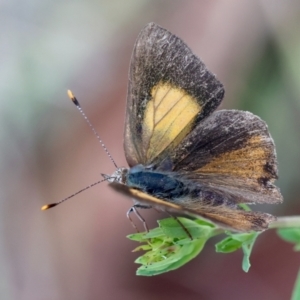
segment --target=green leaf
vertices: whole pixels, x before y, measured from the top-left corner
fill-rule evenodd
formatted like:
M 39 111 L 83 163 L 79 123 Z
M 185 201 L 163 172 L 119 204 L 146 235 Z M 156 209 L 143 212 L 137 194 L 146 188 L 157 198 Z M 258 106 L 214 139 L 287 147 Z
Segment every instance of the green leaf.
M 251 209 L 247 204 L 241 203 L 240 202 L 239 207 L 240 207 L 246 211 L 251 211 Z
M 252 251 L 253 246 L 256 240 L 256 239 L 260 233 L 256 233 L 258 232 L 252 234 L 252 239 L 250 239 L 247 241 L 243 243 L 242 247 L 244 256 L 243 255 L 242 268 L 244 272 L 248 272 L 250 268 L 251 265 L 250 260 L 250 255 Z
M 146 241 L 151 238 L 159 237 L 164 236 L 164 234 L 161 228 L 157 227 L 158 228 L 153 229 L 148 232 L 131 234 L 126 237 L 134 241 L 142 242 Z
M 244 256 L 243 255 L 242 269 L 246 272 L 248 272 L 251 265 L 250 262 L 250 255 L 254 244 L 256 239 L 259 234 L 258 232 L 244 233 L 235 234 L 228 232 L 225 233 L 229 236 L 224 239 L 218 243 L 216 245 L 216 252 L 225 253 L 230 253 L 235 251 L 241 248 L 243 250 Z
M 216 252 L 223 253 L 229 253 L 233 252 L 242 247 L 242 242 L 239 241 L 234 239 L 231 237 L 227 237 L 215 245 L 216 247 Z
M 144 233 L 137 233 L 133 234 L 127 235 L 127 238 L 131 240 L 140 242 L 144 241 Z
M 139 246 L 133 250 L 132 251 L 132 252 L 136 252 L 142 250 L 147 251 L 145 250 L 150 250 L 152 247 L 150 245 L 146 244 Z
M 192 221 L 200 225 L 204 225 L 214 228 L 216 228 L 216 226 L 212 223 L 208 221 L 201 219 L 196 219 Z
M 138 251 L 142 250 L 146 251 L 143 255 L 136 259 L 136 263 L 141 264 L 137 271 L 137 275 L 150 276 L 161 274 L 178 268 L 182 266 L 199 254 L 203 248 L 207 240 L 211 237 L 211 233 L 215 230 L 215 226 L 206 221 L 192 220 L 184 218 L 178 218 L 179 220 L 192 236 L 194 240 L 191 240 L 189 236 L 176 219 L 171 218 L 158 221 L 159 227 L 151 230 L 147 233 L 142 233 L 132 234 L 128 236 L 129 239 L 143 243 L 143 244 L 132 251 Z
M 168 257 L 166 256 L 162 259 L 156 262 L 151 263 L 147 260 L 142 262 L 141 260 L 135 262 L 144 264 L 140 267 L 139 267 L 136 274 L 144 276 L 152 276 L 161 274 L 169 271 L 174 270 L 182 266 L 195 257 L 200 253 L 203 248 L 205 244 L 206 240 L 202 239 L 192 240 L 189 244 L 180 245 L 177 249 L 173 247 L 174 253 Z
M 299 300 L 300 298 L 300 270 L 299 270 L 296 281 L 294 287 L 291 300 Z
M 158 221 L 159 226 L 162 230 L 166 236 L 177 238 L 189 238 L 189 237 L 186 232 L 176 219 L 172 218 L 167 218 L 169 219 L 165 219 Z M 207 224 L 200 224 L 192 220 L 184 218 L 178 218 L 179 220 L 194 239 L 198 238 L 207 237 L 211 230 L 211 227 L 206 225 Z
M 278 235 L 284 240 L 288 242 L 293 243 L 295 244 L 294 249 L 296 251 L 300 251 L 300 228 L 281 228 L 277 230 Z

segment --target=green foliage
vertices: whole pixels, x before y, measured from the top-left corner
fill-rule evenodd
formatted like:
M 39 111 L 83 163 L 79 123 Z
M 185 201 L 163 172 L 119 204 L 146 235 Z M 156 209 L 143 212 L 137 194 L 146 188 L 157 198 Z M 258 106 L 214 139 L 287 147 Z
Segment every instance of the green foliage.
M 230 253 L 235 251 L 241 248 L 242 250 L 244 255 L 242 265 L 242 269 L 246 272 L 248 272 L 251 265 L 250 262 L 250 255 L 255 241 L 259 233 L 255 232 L 246 233 L 234 234 L 230 232 L 225 233 L 229 236 L 216 244 L 216 252 L 226 253 Z
M 298 228 L 281 228 L 277 230 L 278 235 L 284 240 L 291 243 L 295 244 L 294 249 L 296 251 L 300 251 L 300 228 L 296 227 Z
M 300 251 L 300 227 L 290 227 L 285 228 L 278 228 L 277 233 L 283 240 L 294 244 L 294 250 L 296 251 Z M 291 300 L 300 300 L 300 272 L 299 270 L 298 274 L 294 287 Z
M 138 251 L 143 250 L 147 252 L 138 258 L 137 258 L 135 262 L 142 265 L 137 269 L 137 275 L 150 276 L 161 274 L 179 268 L 195 257 L 200 253 L 208 239 L 212 236 L 215 229 L 214 225 L 201 220 L 191 220 L 184 218 L 178 218 L 194 239 L 191 239 L 176 219 L 172 218 L 162 220 L 158 221 L 159 227 L 151 230 L 147 233 L 140 233 L 129 235 L 128 238 L 132 240 L 137 241 L 143 244 L 132 251 Z
M 136 263 L 141 264 L 137 271 L 137 275 L 150 276 L 161 274 L 179 268 L 198 255 L 202 250 L 207 240 L 213 236 L 224 233 L 224 231 L 217 228 L 210 223 L 199 219 L 193 220 L 182 218 L 178 218 L 193 238 L 192 240 L 176 219 L 171 218 L 158 221 L 159 227 L 151 230 L 147 233 L 138 233 L 127 236 L 129 239 L 143 243 L 132 251 L 138 251 L 142 250 L 147 252 L 135 260 Z M 259 233 L 241 233 L 239 234 L 226 232 L 227 237 L 216 244 L 216 252 L 229 253 L 242 248 L 244 255 L 242 267 L 245 272 L 248 272 L 250 265 L 249 259 L 253 245 Z
M 229 231 L 225 231 L 210 223 L 199 219 L 193 220 L 185 218 L 178 218 L 179 220 L 192 237 L 192 239 L 176 219 L 170 218 L 158 221 L 159 227 L 153 229 L 148 232 L 129 235 L 128 238 L 142 244 L 132 251 L 146 251 L 143 255 L 136 259 L 136 263 L 141 264 L 137 271 L 137 275 L 146 276 L 152 276 L 161 274 L 179 268 L 197 256 L 202 250 L 207 240 L 216 235 L 224 234 L 227 236 L 217 243 L 215 247 L 217 253 L 230 253 L 241 249 L 243 253 L 242 269 L 248 273 L 250 266 L 250 257 L 253 246 L 257 238 L 261 234 L 260 232 L 238 233 L 233 233 Z M 272 228 L 278 228 L 277 233 L 282 239 L 295 245 L 293 250 L 300 251 L 300 217 L 288 218 L 280 218 L 272 224 Z M 292 300 L 300 300 L 300 270 L 299 272 L 292 296 Z M 249 207 L 243 207 L 245 210 Z
M 291 300 L 299 300 L 300 298 L 300 272 L 299 270 L 298 274 L 295 284 L 293 291 Z
M 229 231 L 225 231 L 210 223 L 199 219 L 193 220 L 185 218 L 178 218 L 180 222 L 173 218 L 169 218 L 158 221 L 159 227 L 153 229 L 148 232 L 129 235 L 128 238 L 142 244 L 132 251 L 146 251 L 143 255 L 137 258 L 135 262 L 142 265 L 137 270 L 137 275 L 146 276 L 152 276 L 161 274 L 179 268 L 197 256 L 202 250 L 207 240 L 214 236 L 222 234 L 228 235 L 215 245 L 216 253 L 230 253 L 241 249 L 243 253 L 242 269 L 248 273 L 250 266 L 250 257 L 253 246 L 257 238 L 261 234 L 260 232 L 238 233 L 233 233 Z M 284 240 L 294 244 L 294 251 L 300 251 L 300 217 L 287 217 L 285 218 L 280 218 L 272 224 L 272 228 L 277 228 L 278 235 Z M 300 271 L 299 271 L 291 299 L 294 300 L 300 300 Z M 242 208 L 249 210 L 246 206 Z M 187 234 L 186 229 L 192 237 Z M 186 231 L 180 224 L 181 222 Z

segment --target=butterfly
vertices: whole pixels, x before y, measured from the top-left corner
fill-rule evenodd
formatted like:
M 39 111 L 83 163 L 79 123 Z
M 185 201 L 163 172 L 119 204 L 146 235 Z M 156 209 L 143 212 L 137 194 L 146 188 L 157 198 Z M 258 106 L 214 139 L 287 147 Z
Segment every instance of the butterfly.
M 247 211 L 240 208 L 239 204 L 269 203 L 273 204 L 282 202 L 282 196 L 279 189 L 273 183 L 278 177 L 277 163 L 275 146 L 266 123 L 252 113 L 238 110 L 223 110 L 215 111 L 222 101 L 224 94 L 224 87 L 182 40 L 165 29 L 153 23 L 149 23 L 140 33 L 135 44 L 130 65 L 124 138 L 125 157 L 130 168 L 118 168 L 108 179 L 112 188 L 134 199 L 134 207 L 152 207 L 169 212 L 174 212 L 204 218 L 222 227 L 241 232 L 265 230 L 276 218 L 268 213 Z
M 117 168 L 112 175 L 103 175 L 110 187 L 134 199 L 134 204 L 126 215 L 138 208 L 154 208 L 171 213 L 179 213 L 206 219 L 226 229 L 243 232 L 264 230 L 277 218 L 270 214 L 262 212 L 246 211 L 240 208 L 240 204 L 275 204 L 283 201 L 280 191 L 273 183 L 278 177 L 276 153 L 274 142 L 264 121 L 252 113 L 238 110 L 216 110 L 224 97 L 224 87 L 182 40 L 165 29 L 153 23 L 149 23 L 140 33 L 135 44 L 130 65 L 124 138 L 124 151 L 129 168 L 118 168 L 102 141 L 80 107 L 79 102 L 69 90 L 69 96 L 82 114 L 96 135 L 104 149 Z M 59 204 L 85 190 L 103 181 L 102 180 L 56 203 L 42 206 L 42 210 L 46 210 Z

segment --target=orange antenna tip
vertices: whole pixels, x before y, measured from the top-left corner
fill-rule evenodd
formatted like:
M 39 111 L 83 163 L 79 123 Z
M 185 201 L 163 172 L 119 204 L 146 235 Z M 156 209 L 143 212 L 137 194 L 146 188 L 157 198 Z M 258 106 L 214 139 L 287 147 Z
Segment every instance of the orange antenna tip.
M 73 101 L 73 100 L 75 97 L 71 90 L 68 90 L 67 93 L 70 99 Z
M 72 101 L 78 108 L 81 112 L 82 113 L 83 113 L 81 107 L 80 109 L 80 105 L 78 101 L 74 95 L 71 91 L 72 90 L 68 90 L 67 93 L 69 97 Z
M 47 210 L 51 208 L 56 206 L 57 204 L 58 203 L 54 203 L 52 204 L 48 204 L 41 207 L 41 209 L 42 211 Z

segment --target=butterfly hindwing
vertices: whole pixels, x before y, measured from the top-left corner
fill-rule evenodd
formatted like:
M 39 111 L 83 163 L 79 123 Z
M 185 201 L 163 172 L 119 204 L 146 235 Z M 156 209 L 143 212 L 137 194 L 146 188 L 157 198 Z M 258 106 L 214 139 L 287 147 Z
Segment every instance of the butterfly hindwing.
M 276 152 L 273 140 L 268 130 L 266 123 L 256 116 L 251 113 L 237 110 L 221 110 L 213 113 L 209 118 L 202 121 L 182 142 L 174 151 L 169 153 L 168 159 L 172 167 L 172 171 L 182 173 L 185 177 L 224 192 L 235 196 L 236 203 L 277 203 L 282 201 L 282 197 L 279 190 L 273 183 L 278 176 Z
M 211 113 L 220 103 L 224 94 L 223 86 L 206 67 L 179 38 L 154 23 L 150 23 L 142 30 L 135 44 L 130 66 L 125 129 L 125 140 L 124 145 L 126 158 L 130 167 L 139 164 L 148 165 L 159 161 L 180 143 L 185 136 L 190 133 L 197 124 Z
M 212 205 L 199 201 L 185 201 L 185 203 L 175 203 L 163 200 L 138 190 L 131 188 L 127 186 L 113 183 L 109 185 L 116 190 L 138 201 L 140 204 L 153 207 L 159 210 L 166 210 L 170 212 L 198 216 L 211 221 L 221 226 L 222 227 L 241 232 L 247 232 L 252 230 L 257 231 L 261 231 L 267 229 L 270 222 L 274 221 L 276 218 L 269 214 L 260 212 L 245 211 L 238 209 L 233 209 L 222 204 L 220 205 Z

